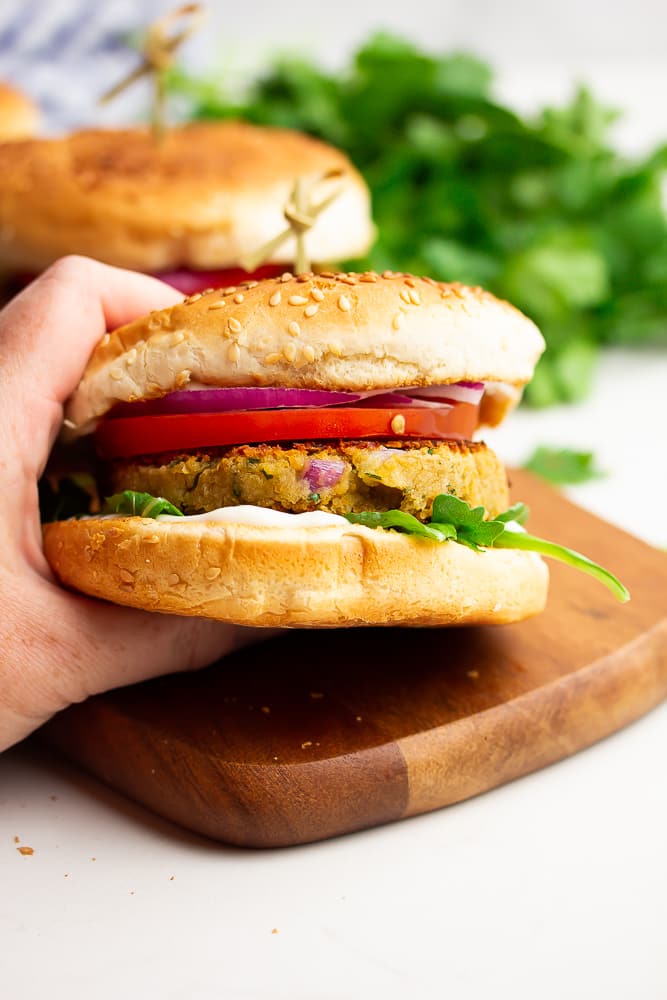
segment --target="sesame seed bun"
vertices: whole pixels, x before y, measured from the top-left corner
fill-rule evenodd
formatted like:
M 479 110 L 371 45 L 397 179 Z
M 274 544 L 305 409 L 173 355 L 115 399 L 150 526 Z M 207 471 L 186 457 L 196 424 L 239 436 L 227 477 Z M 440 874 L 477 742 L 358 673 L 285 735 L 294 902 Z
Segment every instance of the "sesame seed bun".
M 298 132 L 232 122 L 200 123 L 170 130 L 159 143 L 144 129 L 80 131 L 61 138 L 38 139 L 0 148 L 0 266 L 7 270 L 40 271 L 64 254 L 86 254 L 114 265 L 153 273 L 176 268 L 217 269 L 238 265 L 243 256 L 256 250 L 286 226 L 282 213 L 296 175 L 313 180 L 328 171 L 343 170 L 343 177 L 318 188 L 318 200 L 338 184 L 343 192 L 317 220 L 307 237 L 310 259 L 321 262 L 363 255 L 373 238 L 368 191 L 360 175 L 340 151 Z M 293 240 L 279 250 L 277 261 L 294 259 Z
M 519 311 L 482 290 L 399 274 L 327 274 L 289 275 L 194 296 L 169 309 L 157 311 L 106 336 L 94 352 L 84 376 L 66 408 L 67 420 L 81 433 L 119 401 L 159 397 L 193 382 L 218 386 L 271 386 L 356 391 L 479 380 L 487 383 L 487 418 L 496 424 L 519 397 L 521 386 L 528 381 L 545 344 L 536 326 Z
M 34 135 L 39 123 L 39 112 L 33 102 L 22 92 L 4 83 L 0 83 L 0 143 L 24 139 Z
M 545 563 L 533 553 L 498 549 L 477 553 L 458 543 L 434 543 L 388 531 L 355 525 L 302 528 L 278 528 L 208 522 L 161 522 L 146 518 L 111 518 L 59 522 L 45 526 L 44 543 L 46 556 L 62 583 L 96 597 L 147 610 L 217 619 L 249 626 L 284 627 L 318 627 L 385 624 L 418 625 L 483 624 L 515 622 L 543 610 L 549 576 Z

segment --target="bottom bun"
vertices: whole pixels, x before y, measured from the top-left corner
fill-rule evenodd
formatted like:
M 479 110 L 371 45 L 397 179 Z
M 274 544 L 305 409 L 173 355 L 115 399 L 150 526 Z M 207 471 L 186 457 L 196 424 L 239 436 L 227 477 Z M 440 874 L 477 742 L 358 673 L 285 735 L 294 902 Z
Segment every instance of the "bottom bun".
M 58 522 L 44 526 L 45 556 L 62 583 L 92 596 L 151 611 L 200 616 L 242 625 L 272 627 L 326 627 L 368 625 L 436 625 L 510 623 L 540 612 L 546 603 L 548 568 L 536 554 L 511 550 L 489 550 L 478 553 L 456 542 L 437 543 L 396 532 L 353 525 L 282 528 L 199 521 L 184 524 L 133 517 L 109 517 Z

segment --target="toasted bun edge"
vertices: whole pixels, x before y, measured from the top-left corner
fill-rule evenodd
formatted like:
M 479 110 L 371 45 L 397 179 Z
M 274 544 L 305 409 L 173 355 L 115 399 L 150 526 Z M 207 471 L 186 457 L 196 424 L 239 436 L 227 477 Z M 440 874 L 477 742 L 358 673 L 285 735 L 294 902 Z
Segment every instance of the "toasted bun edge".
M 521 620 L 544 609 L 549 571 L 536 554 L 509 550 L 489 550 L 477 553 L 457 543 L 436 543 L 388 531 L 355 525 L 281 529 L 215 522 L 170 523 L 141 518 L 113 517 L 57 522 L 44 526 L 44 552 L 57 577 L 67 586 L 116 603 L 152 611 L 210 618 L 237 624 L 264 627 L 331 627 L 357 625 L 432 625 L 508 623 Z

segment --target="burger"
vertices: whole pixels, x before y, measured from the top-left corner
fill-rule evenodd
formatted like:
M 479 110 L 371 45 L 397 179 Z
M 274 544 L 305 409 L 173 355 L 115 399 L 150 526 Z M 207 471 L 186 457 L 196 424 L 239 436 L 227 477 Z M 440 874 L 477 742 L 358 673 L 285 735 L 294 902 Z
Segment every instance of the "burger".
M 522 504 L 510 507 L 506 473 L 493 451 L 473 437 L 481 423 L 497 424 L 518 399 L 545 345 L 536 326 L 516 309 L 481 290 L 398 273 L 320 273 L 252 281 L 204 294 L 136 321 L 103 337 L 65 411 L 69 435 L 94 432 L 108 498 L 102 515 L 54 522 L 45 526 L 45 553 L 62 583 L 99 598 L 154 611 L 206 617 L 254 626 L 427 625 L 515 622 L 541 610 L 546 601 L 548 574 L 540 550 L 591 571 L 624 598 L 622 584 L 584 557 L 526 534 Z
M 243 259 L 286 227 L 283 212 L 297 175 L 310 185 L 317 181 L 318 200 L 337 190 L 336 200 L 317 219 L 307 236 L 309 259 L 319 264 L 364 255 L 374 237 L 368 190 L 360 175 L 340 151 L 298 132 L 230 121 L 194 124 L 168 131 L 158 142 L 147 128 L 79 131 L 61 138 L 35 139 L 0 147 L 0 271 L 25 281 L 63 255 L 84 254 L 113 265 L 157 275 L 186 294 L 233 283 L 250 276 L 241 269 Z M 294 260 L 294 241 L 291 237 L 268 260 L 258 276 L 280 275 L 285 269 L 285 261 Z
M 33 102 L 23 93 L 17 89 L 5 83 L 0 83 L 0 143 L 8 142 L 27 138 L 33 136 L 37 129 L 39 121 L 39 113 Z

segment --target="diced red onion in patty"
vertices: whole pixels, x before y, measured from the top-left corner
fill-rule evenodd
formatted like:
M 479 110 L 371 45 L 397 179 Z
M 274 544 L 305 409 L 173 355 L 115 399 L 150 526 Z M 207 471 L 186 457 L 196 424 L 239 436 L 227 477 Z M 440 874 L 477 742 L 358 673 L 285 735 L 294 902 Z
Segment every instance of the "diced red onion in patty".
M 345 463 L 341 461 L 329 460 L 311 459 L 306 466 L 303 477 L 308 484 L 312 492 L 316 492 L 321 489 L 331 488 L 339 482 L 345 470 Z

